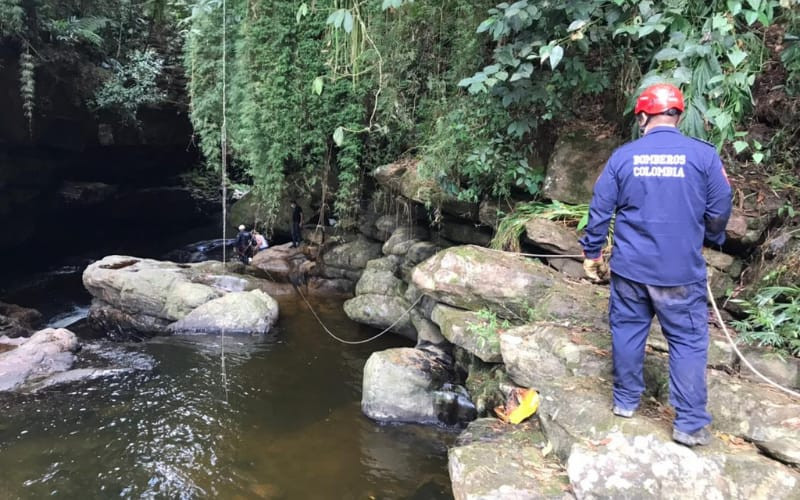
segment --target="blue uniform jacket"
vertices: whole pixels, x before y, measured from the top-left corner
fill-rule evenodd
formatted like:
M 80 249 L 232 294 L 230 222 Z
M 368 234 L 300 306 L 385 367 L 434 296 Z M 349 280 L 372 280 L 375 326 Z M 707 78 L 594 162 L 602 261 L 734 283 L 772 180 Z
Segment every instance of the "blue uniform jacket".
M 580 240 L 587 258 L 597 258 L 605 244 L 611 218 L 615 211 L 614 242 L 610 266 L 613 272 L 633 281 L 656 286 L 677 286 L 702 281 L 707 276 L 702 252 L 703 238 L 718 245 L 724 242 L 726 225 L 731 212 L 731 190 L 720 159 L 712 145 L 683 135 L 677 128 L 660 126 L 652 129 L 642 138 L 624 145 L 615 150 L 595 184 L 585 236 Z

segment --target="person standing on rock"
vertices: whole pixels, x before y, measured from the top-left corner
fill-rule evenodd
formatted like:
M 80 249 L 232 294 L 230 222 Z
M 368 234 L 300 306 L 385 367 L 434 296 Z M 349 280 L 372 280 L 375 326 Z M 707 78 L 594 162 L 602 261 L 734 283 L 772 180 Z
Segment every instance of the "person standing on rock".
M 645 89 L 636 101 L 635 116 L 644 136 L 615 150 L 595 184 L 585 236 L 580 241 L 584 251 L 584 270 L 590 279 L 599 280 L 598 272 L 603 268 L 601 251 L 605 245 L 611 218 L 616 213 L 611 260 L 609 321 L 612 335 L 613 376 L 613 414 L 631 418 L 639 405 L 644 388 L 643 367 L 646 340 L 653 316 L 657 316 L 669 345 L 670 402 L 677 412 L 673 425 L 673 440 L 688 446 L 710 444 L 711 436 L 708 426 L 706 370 L 708 347 L 707 273 L 702 251 L 704 240 L 720 246 L 724 241 L 726 225 L 731 212 L 731 189 L 721 161 L 713 145 L 683 135 L 677 128 L 684 106 L 683 95 L 677 87 L 667 84 L 656 84 Z
M 252 234 L 246 230 L 246 226 L 242 224 L 238 226 L 239 231 L 235 244 L 240 261 L 245 264 L 248 264 L 253 254 L 253 241 Z
M 294 200 L 291 202 L 292 214 L 292 223 L 291 227 L 292 243 L 291 248 L 296 248 L 300 243 L 301 239 L 301 229 L 304 220 L 302 208 Z

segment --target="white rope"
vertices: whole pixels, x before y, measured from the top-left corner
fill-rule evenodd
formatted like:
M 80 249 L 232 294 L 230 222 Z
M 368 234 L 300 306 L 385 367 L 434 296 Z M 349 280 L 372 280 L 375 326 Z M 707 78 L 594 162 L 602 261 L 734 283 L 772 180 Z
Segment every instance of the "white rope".
M 379 333 L 367 339 L 356 341 L 351 341 L 345 340 L 337 336 L 327 328 L 297 285 L 295 288 L 311 312 L 325 332 L 334 339 L 344 344 L 351 345 L 356 345 L 368 343 L 378 338 L 387 333 L 403 319 L 405 315 L 411 312 L 421 300 L 424 295 L 420 295 L 414 303 L 398 317 L 396 321 Z
M 735 352 L 744 364 L 763 381 L 781 391 L 795 398 L 800 398 L 800 393 L 783 386 L 771 380 L 756 369 L 743 355 L 738 349 L 727 328 L 724 322 L 713 295 L 709 282 L 707 280 L 707 289 L 712 307 L 715 313 L 716 317 Z
M 226 0 L 223 0 L 222 5 L 223 28 L 222 31 L 222 121 L 220 133 L 221 158 L 222 210 L 222 234 L 223 246 L 222 257 L 223 265 L 223 274 L 225 274 L 226 268 L 226 226 L 227 210 L 226 206 L 227 198 L 227 181 L 226 177 L 227 165 L 227 125 L 226 118 L 227 114 L 226 103 L 226 70 L 227 48 L 227 19 Z M 228 401 L 228 397 L 227 378 L 225 360 L 225 342 L 224 327 L 220 329 L 221 361 L 221 371 L 222 381 L 225 393 L 225 400 Z

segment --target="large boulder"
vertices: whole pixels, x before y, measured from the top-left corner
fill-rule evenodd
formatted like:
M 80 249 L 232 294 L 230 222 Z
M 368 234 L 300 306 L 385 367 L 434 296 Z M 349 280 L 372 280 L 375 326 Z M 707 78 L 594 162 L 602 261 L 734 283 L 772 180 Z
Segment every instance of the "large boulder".
M 528 242 L 533 244 L 547 251 L 557 254 L 578 255 L 582 255 L 582 248 L 578 242 L 577 235 L 575 231 L 557 222 L 541 218 L 532 218 L 525 225 L 524 239 Z
M 169 326 L 169 330 L 174 333 L 193 333 L 216 334 L 224 333 L 237 334 L 266 334 L 278 319 L 278 303 L 271 297 L 258 289 L 247 292 L 231 292 L 219 298 L 211 300 L 193 310 L 183 318 Z
M 382 249 L 383 254 L 388 255 L 392 255 L 405 256 L 412 246 L 421 243 L 421 240 L 428 238 L 429 234 L 425 228 L 418 226 L 400 226 L 395 230 L 387 241 L 383 244 Z
M 395 332 L 412 340 L 416 340 L 416 331 L 411 320 L 410 311 L 412 305 L 402 297 L 373 294 L 358 295 L 344 303 L 344 311 L 351 320 L 377 328 L 382 329 L 392 326 L 391 331 Z
M 30 336 L 42 323 L 43 319 L 41 313 L 33 309 L 20 306 L 15 304 L 11 304 L 0 302 L 0 336 L 6 336 L 12 338 Z
M 445 249 L 417 266 L 412 273 L 413 284 L 423 293 L 429 295 L 440 302 L 464 309 L 476 311 L 487 309 L 504 318 L 519 320 L 556 320 L 576 324 L 605 325 L 608 291 L 604 288 L 589 284 L 579 284 L 565 280 L 560 274 L 543 264 L 508 252 L 501 252 L 475 246 L 460 246 Z
M 322 254 L 319 260 L 323 266 L 322 275 L 326 277 L 337 278 L 343 277 L 340 273 L 345 272 L 348 278 L 357 280 L 361 272 L 366 266 L 369 261 L 381 257 L 381 244 L 360 235 L 352 240 L 339 245 L 333 246 Z
M 66 371 L 72 366 L 75 360 L 74 352 L 78 349 L 79 345 L 76 337 L 70 330 L 49 328 L 37 332 L 13 349 L 6 352 L 0 351 L 0 392 L 18 390 L 27 384 L 43 379 L 55 373 Z
M 730 449 L 693 450 L 676 444 L 658 434 L 627 436 L 619 432 L 612 432 L 600 442 L 579 442 L 574 445 L 568 461 L 567 468 L 573 491 L 578 498 L 632 498 L 643 499 L 682 498 L 764 498 L 787 499 L 797 498 L 800 485 L 800 474 L 786 467 L 782 467 L 750 450 L 744 452 Z
M 142 314 L 173 321 L 179 320 L 197 307 L 222 294 L 207 285 L 193 283 L 186 278 L 177 264 L 125 256 L 109 256 L 88 266 L 83 274 L 83 284 L 93 296 L 112 306 L 125 312 Z
M 272 246 L 264 250 L 258 252 L 253 258 L 251 265 L 260 270 L 272 281 L 285 283 L 294 282 L 302 282 L 306 279 L 301 270 L 304 263 L 308 261 L 304 253 L 298 248 L 293 248 L 289 242 L 285 244 Z
M 421 174 L 419 170 L 421 162 L 416 159 L 403 159 L 391 164 L 378 167 L 372 173 L 379 185 L 399 194 L 408 199 L 425 206 L 434 205 L 440 207 L 443 212 L 450 215 L 475 222 L 478 221 L 479 204 L 462 201 L 451 195 L 446 193 L 436 181 Z
M 458 500 L 503 500 L 544 499 L 570 499 L 569 485 L 566 477 L 558 472 L 562 467 L 553 456 L 545 456 L 542 451 L 548 441 L 534 419 L 517 426 L 513 426 L 491 418 L 484 418 L 472 422 L 459 437 L 455 445 L 448 453 L 448 466 L 454 498 Z
M 438 325 L 443 336 L 450 342 L 474 354 L 484 362 L 498 363 L 503 361 L 500 351 L 500 342 L 497 330 L 500 326 L 490 324 L 490 321 L 473 312 L 455 308 L 438 303 L 432 310 L 431 320 Z
M 444 354 L 435 349 L 395 348 L 372 353 L 364 368 L 361 407 L 366 416 L 379 421 L 396 422 L 411 422 L 427 424 L 451 423 L 452 412 L 458 413 L 460 401 L 456 398 L 446 397 L 448 385 L 452 377 L 450 362 Z
M 139 338 L 169 332 L 167 326 L 183 319 L 200 307 L 227 294 L 258 290 L 262 293 L 271 290 L 274 283 L 247 275 L 234 273 L 232 269 L 245 270 L 243 264 L 230 264 L 228 270 L 219 262 L 207 262 L 184 264 L 125 256 L 109 256 L 88 266 L 83 275 L 84 286 L 94 296 L 88 317 L 90 324 L 106 332 L 108 336 L 115 339 Z M 256 297 L 260 294 L 236 295 L 221 302 L 232 307 L 236 301 L 236 312 L 224 311 L 213 304 L 197 312 L 190 322 L 180 324 L 181 331 L 215 331 L 216 327 L 224 328 L 241 326 L 242 331 L 265 331 L 263 321 L 271 325 L 278 310 L 271 299 L 259 301 L 249 300 L 238 301 L 235 297 Z M 206 314 L 223 314 L 215 320 Z M 242 308 L 252 307 L 252 311 L 245 313 Z M 234 314 L 236 318 L 225 315 Z
M 610 155 L 619 144 L 619 140 L 612 136 L 596 136 L 588 131 L 577 131 L 559 137 L 549 161 L 543 186 L 542 194 L 547 198 L 574 204 L 589 203 L 592 195 L 594 184 Z

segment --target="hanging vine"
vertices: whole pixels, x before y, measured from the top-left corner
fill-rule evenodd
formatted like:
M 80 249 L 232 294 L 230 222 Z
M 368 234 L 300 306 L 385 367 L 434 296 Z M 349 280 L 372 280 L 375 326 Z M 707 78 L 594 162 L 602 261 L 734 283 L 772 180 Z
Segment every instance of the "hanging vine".
M 23 112 L 28 124 L 29 137 L 32 139 L 33 135 L 33 126 L 35 102 L 35 68 L 34 59 L 28 48 L 20 56 L 19 62 L 20 68 L 19 74 L 20 78 L 20 95 L 22 99 L 22 104 Z

